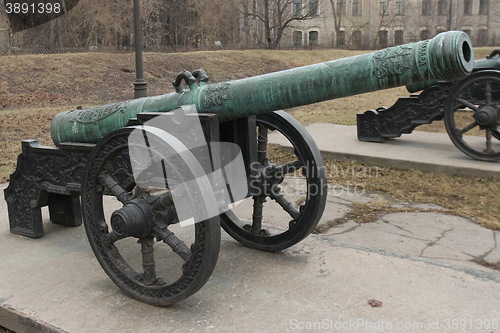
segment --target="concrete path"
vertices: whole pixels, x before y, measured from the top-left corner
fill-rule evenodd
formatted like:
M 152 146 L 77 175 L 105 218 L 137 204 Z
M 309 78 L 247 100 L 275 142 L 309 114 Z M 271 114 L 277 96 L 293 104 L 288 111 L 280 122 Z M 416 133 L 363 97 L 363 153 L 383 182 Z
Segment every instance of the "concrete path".
M 500 271 L 491 268 L 500 263 L 499 232 L 486 229 L 464 218 L 444 214 L 440 207 L 401 202 L 383 196 L 349 191 L 330 191 L 326 211 L 316 232 L 295 246 L 277 254 L 265 253 L 244 248 L 224 233 L 218 265 L 208 283 L 196 294 L 172 307 L 162 308 L 149 306 L 128 298 L 108 278 L 98 264 L 88 244 L 83 227 L 67 228 L 45 222 L 46 236 L 40 239 L 29 239 L 9 233 L 6 206 L 3 196 L 4 183 L 0 188 L 0 325 L 21 332 L 290 332 L 298 331 L 371 332 L 500 332 Z M 395 212 L 381 215 L 375 223 L 358 224 L 344 217 L 356 203 L 378 202 L 388 201 Z M 381 301 L 382 307 L 372 307 L 370 300 Z
M 315 123 L 306 127 L 325 157 L 340 159 L 352 159 L 381 166 L 387 166 L 406 169 L 411 168 L 435 172 L 444 172 L 452 174 L 474 177 L 500 177 L 500 161 L 493 163 L 474 160 L 464 154 L 454 146 L 447 134 L 414 131 L 412 134 L 404 135 L 400 138 L 388 140 L 384 143 L 362 142 L 357 139 L 357 131 L 356 126 L 351 126 L 320 123 Z M 273 136 L 272 142 L 286 145 L 289 141 Z M 494 148 L 500 150 L 500 142 Z

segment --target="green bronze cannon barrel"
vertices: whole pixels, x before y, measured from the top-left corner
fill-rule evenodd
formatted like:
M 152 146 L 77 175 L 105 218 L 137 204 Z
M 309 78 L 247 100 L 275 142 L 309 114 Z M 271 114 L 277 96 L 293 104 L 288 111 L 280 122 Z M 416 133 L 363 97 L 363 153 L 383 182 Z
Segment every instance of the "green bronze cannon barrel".
M 152 112 L 171 111 L 183 105 L 194 104 L 200 113 L 217 113 L 221 122 L 281 109 L 285 109 L 358 94 L 432 80 L 455 81 L 471 73 L 473 66 L 473 54 L 471 42 L 466 32 L 443 32 L 429 40 L 392 47 L 361 55 L 282 71 L 253 77 L 208 85 L 202 72 L 195 73 L 194 78 L 188 71 L 177 78 L 178 91 L 168 94 L 120 102 L 92 108 L 69 111 L 57 115 L 52 122 L 51 133 L 54 143 L 69 142 L 95 142 L 104 135 L 125 126 L 129 120 L 141 112 Z M 182 81 L 186 81 L 188 88 L 183 90 L 178 85 Z
M 481 70 L 500 70 L 500 57 L 497 55 L 500 55 L 500 49 L 495 49 L 490 55 L 483 59 L 475 60 L 473 66 L 473 72 Z M 406 86 L 408 93 L 413 93 L 424 90 L 439 83 L 439 80 L 433 80 L 431 81 L 408 85 Z

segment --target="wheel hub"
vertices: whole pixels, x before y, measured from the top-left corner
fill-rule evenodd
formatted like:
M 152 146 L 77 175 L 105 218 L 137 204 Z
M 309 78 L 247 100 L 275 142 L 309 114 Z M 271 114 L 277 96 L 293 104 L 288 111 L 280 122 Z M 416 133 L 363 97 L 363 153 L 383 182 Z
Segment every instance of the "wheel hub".
M 123 238 L 132 236 L 138 238 L 145 237 L 150 234 L 153 227 L 153 213 L 149 204 L 143 198 L 139 198 L 133 200 L 114 212 L 111 217 L 111 225 L 115 234 Z
M 479 110 L 474 116 L 475 119 L 479 125 L 480 126 L 484 128 L 492 127 L 496 125 L 497 124 L 498 116 L 498 112 L 497 108 L 490 106 L 484 106 L 479 109 Z

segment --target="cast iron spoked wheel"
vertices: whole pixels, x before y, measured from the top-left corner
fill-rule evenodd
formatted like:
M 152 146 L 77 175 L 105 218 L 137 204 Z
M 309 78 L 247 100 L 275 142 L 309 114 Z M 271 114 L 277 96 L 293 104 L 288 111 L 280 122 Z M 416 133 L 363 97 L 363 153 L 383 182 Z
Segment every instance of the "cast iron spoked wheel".
M 220 223 L 218 218 L 196 223 L 188 227 L 180 227 L 175 212 L 170 193 L 165 187 L 161 190 L 137 186 L 133 176 L 127 140 L 132 128 L 125 128 L 112 133 L 100 141 L 94 149 L 89 160 L 83 183 L 82 194 L 83 216 L 86 233 L 94 253 L 103 269 L 115 284 L 131 297 L 151 305 L 164 306 L 177 302 L 195 293 L 206 283 L 216 264 L 220 246 Z
M 297 243 L 309 235 L 317 225 L 321 217 L 326 203 L 327 191 L 326 173 L 321 155 L 315 143 L 309 134 L 299 122 L 282 110 L 257 116 L 257 141 L 258 163 L 252 167 L 253 175 L 250 185 L 252 195 L 234 209 L 221 214 L 221 222 L 225 231 L 238 241 L 248 247 L 271 252 L 282 250 Z M 280 148 L 274 145 L 268 144 L 268 134 L 282 141 L 287 141 L 293 149 L 289 152 L 285 152 Z
M 500 160 L 500 71 L 489 70 L 485 70 L 474 73 L 463 80 L 452 91 L 446 104 L 444 117 L 446 129 L 450 138 L 457 148 L 467 155 L 478 160 L 494 162 Z

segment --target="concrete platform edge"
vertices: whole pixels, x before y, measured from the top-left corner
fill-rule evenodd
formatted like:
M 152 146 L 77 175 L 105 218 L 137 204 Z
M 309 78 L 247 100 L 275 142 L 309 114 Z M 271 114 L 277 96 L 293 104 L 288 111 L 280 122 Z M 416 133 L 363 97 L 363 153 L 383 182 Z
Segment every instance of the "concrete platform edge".
M 37 333 L 68 333 L 68 332 L 44 322 L 36 319 L 36 317 L 32 315 L 26 314 L 21 311 L 4 304 L 0 304 L 0 322 L 3 327 L 10 330 L 14 332 Z
M 362 163 L 371 164 L 405 170 L 411 169 L 415 169 L 427 172 L 442 173 L 466 177 L 477 178 L 496 178 L 500 177 L 499 172 L 470 168 L 466 168 L 459 166 L 449 166 L 443 165 L 437 166 L 431 163 L 425 163 L 414 161 L 399 160 L 391 158 L 387 158 L 338 152 L 334 152 L 321 150 L 321 154 L 325 160 L 354 160 Z

